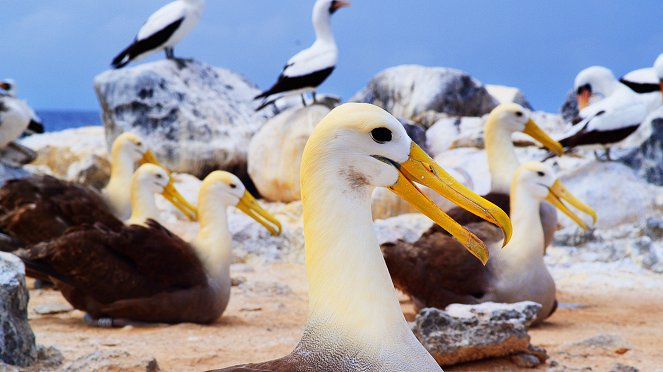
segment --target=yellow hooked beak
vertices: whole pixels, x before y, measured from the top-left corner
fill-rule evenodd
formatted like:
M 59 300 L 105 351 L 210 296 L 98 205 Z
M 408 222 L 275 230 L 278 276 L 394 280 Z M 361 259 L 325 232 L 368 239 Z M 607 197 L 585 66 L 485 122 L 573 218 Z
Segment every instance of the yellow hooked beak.
M 563 202 L 564 199 L 570 204 L 579 210 L 591 216 L 593 220 L 593 224 L 596 224 L 597 220 L 596 212 L 590 207 L 572 195 L 560 181 L 556 180 L 553 185 L 549 188 L 550 192 L 546 198 L 546 200 L 560 210 L 585 230 L 588 230 L 589 228 L 585 221 L 584 221 L 569 209 Z
M 174 185 L 173 179 L 171 177 L 169 182 L 163 190 L 162 194 L 167 200 L 188 217 L 191 221 L 196 221 L 198 218 L 197 208 L 188 202 L 177 190 Z
M 251 194 L 246 190 L 244 194 L 236 206 L 240 210 L 255 220 L 262 225 L 274 236 L 280 235 L 282 228 L 281 223 L 271 214 L 268 211 L 264 210 Z
M 143 156 L 139 161 L 139 165 L 142 165 L 148 163 L 156 165 L 160 167 L 166 171 L 169 175 L 171 171 L 158 161 L 158 160 L 151 150 L 147 150 L 143 155 Z
M 589 105 L 589 101 L 591 96 L 591 91 L 587 89 L 583 89 L 577 96 L 577 99 L 579 111 L 581 111 L 586 108 Z
M 507 244 L 511 237 L 512 231 L 511 222 L 507 214 L 494 204 L 484 199 L 464 186 L 445 171 L 417 145 L 413 142 L 408 160 L 400 164 L 389 163 L 395 166 L 399 171 L 399 177 L 396 183 L 388 188 L 407 201 L 442 227 L 458 240 L 465 248 L 485 265 L 489 257 L 489 251 L 481 240 L 454 220 L 443 211 L 420 190 L 414 183 L 415 182 L 430 188 L 459 206 L 501 228 L 505 237 L 503 246 Z M 385 159 L 376 156 L 380 160 L 385 161 Z
M 563 146 L 557 141 L 553 139 L 544 131 L 531 119 L 527 123 L 523 132 L 538 141 L 556 155 L 558 156 L 562 156 L 564 151 Z

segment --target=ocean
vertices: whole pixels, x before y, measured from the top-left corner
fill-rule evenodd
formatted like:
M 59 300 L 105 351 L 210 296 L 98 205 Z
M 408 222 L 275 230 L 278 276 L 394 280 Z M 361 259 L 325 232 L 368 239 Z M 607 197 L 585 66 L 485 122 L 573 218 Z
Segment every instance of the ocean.
M 102 125 L 100 113 L 96 111 L 61 110 L 37 110 L 36 112 L 44 125 L 47 132 L 59 131 L 65 129 L 94 125 Z

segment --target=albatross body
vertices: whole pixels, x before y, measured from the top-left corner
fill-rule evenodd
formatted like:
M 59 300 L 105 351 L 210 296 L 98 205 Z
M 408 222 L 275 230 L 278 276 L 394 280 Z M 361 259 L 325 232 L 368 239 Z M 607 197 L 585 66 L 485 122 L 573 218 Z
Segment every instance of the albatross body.
M 144 57 L 150 54 L 164 50 L 168 59 L 174 59 L 174 53 L 173 48 L 177 44 L 192 31 L 198 22 L 203 10 L 204 4 L 203 0 L 177 0 L 161 8 L 151 15 L 139 31 L 134 40 L 131 44 L 113 59 L 112 64 L 113 68 L 121 68 L 133 61 Z
M 337 0 L 317 0 L 313 9 L 313 23 L 316 35 L 316 39 L 312 46 L 298 53 L 287 62 L 278 78 L 277 82 L 268 90 L 255 97 L 255 99 L 264 99 L 257 111 L 274 102 L 270 97 L 277 94 L 281 94 L 285 96 L 301 94 L 313 91 L 329 77 L 335 68 L 338 57 L 338 49 L 331 28 L 331 16 L 339 9 L 350 4 L 346 2 Z
M 509 220 L 501 210 L 465 188 L 452 178 L 417 146 L 407 135 L 401 124 L 392 116 L 376 106 L 365 104 L 346 104 L 336 108 L 316 126 L 306 145 L 302 159 L 301 176 L 307 275 L 309 286 L 309 304 L 308 321 L 301 340 L 293 352 L 283 358 L 267 362 L 226 368 L 221 371 L 439 371 L 440 367 L 413 334 L 404 318 L 374 233 L 370 206 L 372 190 L 377 186 L 387 187 L 417 207 L 438 223 L 443 224 L 474 254 L 482 260 L 487 259 L 487 250 L 483 243 L 452 220 L 415 186 L 413 182 L 424 184 L 463 206 L 498 224 L 510 236 Z
M 189 322 L 210 323 L 218 319 L 228 304 L 230 293 L 229 267 L 231 262 L 231 237 L 227 226 L 226 206 L 236 206 L 246 212 L 276 234 L 280 232 L 280 223 L 259 206 L 236 177 L 226 172 L 213 172 L 203 182 L 200 191 L 200 232 L 192 244 L 187 243 L 150 218 L 156 209 L 153 193 L 168 195 L 173 189 L 166 171 L 148 163 L 137 170 L 132 187 L 134 209 L 130 222 L 135 223 L 115 232 L 98 224 L 80 226 L 51 242 L 34 246 L 19 253 L 29 270 L 55 281 L 65 297 L 75 308 L 87 312 L 95 325 L 118 326 L 132 322 L 167 323 Z
M 492 226 L 485 223 L 472 223 L 466 226 L 489 245 L 491 256 L 487 266 L 476 265 L 472 256 L 467 254 L 459 243 L 447 235 L 427 232 L 415 243 L 411 244 L 403 241 L 383 244 L 382 248 L 392 277 L 397 288 L 410 295 L 419 307 L 434 307 L 442 309 L 453 303 L 475 304 L 485 302 L 497 302 L 510 303 L 524 301 L 534 301 L 543 305 L 535 322 L 540 323 L 554 312 L 556 305 L 556 291 L 554 282 L 544 263 L 544 237 L 540 216 L 540 205 L 545 200 L 558 208 L 586 229 L 587 225 L 560 201 L 565 200 L 595 218 L 593 210 L 573 197 L 553 175 L 549 167 L 541 163 L 529 162 L 520 166 L 514 174 L 511 195 L 511 219 L 513 226 L 513 237 L 503 250 L 501 234 Z

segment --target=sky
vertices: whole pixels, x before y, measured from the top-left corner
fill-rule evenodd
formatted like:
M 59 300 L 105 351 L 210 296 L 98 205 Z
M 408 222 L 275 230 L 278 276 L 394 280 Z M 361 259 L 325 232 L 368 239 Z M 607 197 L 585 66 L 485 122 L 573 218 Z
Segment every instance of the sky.
M 333 27 L 340 53 L 338 66 L 331 77 L 319 88 L 320 92 L 337 94 L 347 100 L 382 69 L 402 64 L 453 67 L 467 72 L 481 82 L 519 87 L 535 108 L 553 112 L 558 111 L 578 71 L 592 65 L 603 65 L 612 69 L 617 76 L 638 68 L 651 66 L 663 47 L 663 0 L 558 0 L 554 1 L 516 0 L 352 0 L 352 6 L 338 11 L 333 18 Z M 98 110 L 98 103 L 92 87 L 93 78 L 108 68 L 112 58 L 130 42 L 149 15 L 168 1 L 162 0 L 3 0 L 0 15 L 0 78 L 14 78 L 20 95 L 36 109 L 71 109 Z M 196 29 L 175 48 L 176 55 L 193 58 L 238 72 L 263 89 L 271 86 L 288 57 L 313 43 L 314 35 L 310 17 L 314 0 L 207 0 L 205 11 Z M 162 52 L 139 63 L 164 57 Z

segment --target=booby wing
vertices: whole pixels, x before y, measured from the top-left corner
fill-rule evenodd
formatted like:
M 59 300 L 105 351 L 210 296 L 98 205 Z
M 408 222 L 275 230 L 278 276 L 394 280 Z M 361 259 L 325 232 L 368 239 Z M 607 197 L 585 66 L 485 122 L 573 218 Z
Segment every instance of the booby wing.
M 643 68 L 628 73 L 619 79 L 620 82 L 630 88 L 635 92 L 640 94 L 645 93 L 660 92 L 660 86 L 656 72 L 654 68 L 650 67 L 651 68 Z

